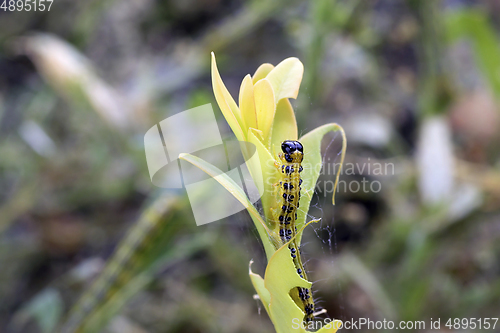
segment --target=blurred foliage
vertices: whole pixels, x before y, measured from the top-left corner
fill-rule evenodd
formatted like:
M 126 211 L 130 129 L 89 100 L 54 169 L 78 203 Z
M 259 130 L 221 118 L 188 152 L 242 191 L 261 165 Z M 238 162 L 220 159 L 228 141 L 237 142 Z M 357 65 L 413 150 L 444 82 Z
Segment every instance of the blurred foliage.
M 345 162 L 362 165 L 391 164 L 395 167 L 382 175 L 358 168 L 340 175 L 345 184 L 363 180 L 380 182 L 382 190 L 356 191 L 341 185 L 334 208 L 324 182 L 335 177 L 329 172 L 321 176 L 310 214 L 322 218 L 321 226 L 306 227 L 304 252 L 315 295 L 329 317 L 344 320 L 355 318 L 417 320 L 496 317 L 500 311 L 500 200 L 499 117 L 500 5 L 490 0 L 393 1 L 389 0 L 247 1 L 227 0 L 183 1 L 55 1 L 50 12 L 0 12 L 0 280 L 0 332 L 56 332 L 77 317 L 104 332 L 271 332 L 273 328 L 253 294 L 247 263 L 254 258 L 253 270 L 261 274 L 264 252 L 246 212 L 206 226 L 196 227 L 184 192 L 163 192 L 150 185 L 142 144 L 143 134 L 157 122 L 186 108 L 215 102 L 210 81 L 210 51 L 217 51 L 219 69 L 228 88 L 235 97 L 244 74 L 253 72 L 259 64 L 296 56 L 305 63 L 304 81 L 295 105 L 300 135 L 324 123 L 336 122 L 345 127 L 350 146 Z M 341 140 L 337 135 L 323 142 L 326 164 L 338 162 Z M 132 240 L 148 245 L 139 251 L 129 251 Z M 158 229 L 150 234 L 142 227 L 150 222 Z M 227 136 L 229 131 L 222 120 L 220 126 Z

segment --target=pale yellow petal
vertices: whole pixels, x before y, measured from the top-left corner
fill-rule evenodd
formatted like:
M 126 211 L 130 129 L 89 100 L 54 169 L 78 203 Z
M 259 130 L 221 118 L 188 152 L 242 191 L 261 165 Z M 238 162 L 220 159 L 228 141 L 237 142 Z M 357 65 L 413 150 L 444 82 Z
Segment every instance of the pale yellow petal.
M 265 78 L 274 67 L 272 64 L 268 63 L 261 64 L 254 74 L 252 78 L 253 84 L 257 83 L 259 80 Z
M 303 74 L 304 69 L 303 65 L 299 59 L 292 57 L 284 60 L 275 67 L 266 77 L 272 85 L 274 91 L 276 103 L 283 98 L 297 98 L 298 93 Z
M 258 128 L 256 111 L 255 106 L 254 93 L 254 89 L 251 77 L 248 74 L 243 80 L 240 88 L 239 101 L 239 105 L 243 120 L 247 128 Z
M 276 107 L 276 114 L 275 114 L 272 132 L 272 143 L 275 147 L 275 149 L 280 150 L 280 146 L 282 141 L 287 140 L 297 140 L 298 136 L 298 132 L 296 120 L 293 108 L 289 100 L 285 98 L 279 101 Z
M 222 80 L 218 71 L 214 53 L 212 51 L 212 62 L 211 66 L 212 74 L 212 83 L 215 97 L 218 104 L 225 118 L 238 140 L 245 141 L 245 135 L 242 129 L 242 122 L 240 111 L 234 100 L 225 86 Z
M 255 105 L 257 117 L 258 129 L 262 131 L 264 139 L 264 145 L 269 149 L 270 145 L 271 133 L 276 108 L 274 92 L 269 80 L 263 79 L 257 82 L 254 87 Z

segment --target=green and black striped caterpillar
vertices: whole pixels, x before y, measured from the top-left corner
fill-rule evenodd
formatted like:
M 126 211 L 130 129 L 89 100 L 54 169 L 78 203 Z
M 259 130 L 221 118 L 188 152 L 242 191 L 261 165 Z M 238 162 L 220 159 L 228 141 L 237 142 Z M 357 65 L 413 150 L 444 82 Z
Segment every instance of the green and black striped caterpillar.
M 279 195 L 282 201 L 281 209 L 277 209 L 277 218 L 279 222 L 279 233 L 283 244 L 290 242 L 288 246 L 298 275 L 302 278 L 307 280 L 306 273 L 300 255 L 300 250 L 295 237 L 297 230 L 295 223 L 297 216 L 297 210 L 299 207 L 300 193 L 302 181 L 300 177 L 300 173 L 304 169 L 301 165 L 304 156 L 302 144 L 299 141 L 287 140 L 282 142 L 281 146 L 282 154 L 279 153 L 281 177 L 279 184 Z M 296 292 L 292 293 L 292 297 L 305 313 L 305 321 L 308 322 L 314 320 L 314 303 L 310 289 L 298 287 Z

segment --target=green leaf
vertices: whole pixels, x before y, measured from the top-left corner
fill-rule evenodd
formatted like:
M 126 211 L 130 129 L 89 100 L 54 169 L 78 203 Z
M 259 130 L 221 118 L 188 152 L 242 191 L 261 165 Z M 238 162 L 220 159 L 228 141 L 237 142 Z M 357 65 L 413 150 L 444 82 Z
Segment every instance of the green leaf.
M 252 272 L 251 267 L 251 266 L 253 262 L 252 260 L 249 265 L 249 275 L 252 283 L 265 309 L 270 317 L 269 306 L 271 300 L 271 297 L 269 292 L 265 287 L 264 279 L 259 275 Z
M 308 133 L 298 140 L 303 144 L 304 149 L 303 172 L 300 174 L 303 181 L 302 186 L 302 193 L 300 201 L 300 208 L 298 211 L 298 218 L 296 222 L 297 228 L 301 228 L 305 223 L 310 204 L 321 169 L 322 163 L 323 163 L 321 153 L 321 142 L 323 138 L 327 133 L 340 131 L 342 138 L 342 149 L 340 163 L 342 167 L 344 160 L 347 144 L 345 133 L 342 127 L 335 123 L 330 123 L 317 128 Z M 332 199 L 332 203 L 335 204 L 335 193 L 340 175 L 340 166 L 337 171 Z M 298 239 L 298 243 L 300 243 L 301 238 L 299 235 Z
M 453 42 L 460 38 L 465 38 L 471 40 L 477 63 L 482 72 L 497 98 L 500 98 L 500 43 L 494 28 L 488 19 L 488 15 L 479 9 L 467 9 L 467 11 L 454 11 L 446 15 L 445 25 L 448 39 Z
M 269 73 L 266 77 L 270 82 L 273 88 L 276 105 L 282 98 L 296 98 L 299 90 L 300 84 L 302 80 L 304 68 L 303 65 L 299 59 L 292 57 L 284 60 L 273 69 Z
M 274 184 L 278 182 L 279 176 L 278 169 L 274 164 L 275 160 L 268 150 L 264 146 L 258 137 L 258 132 L 254 130 L 249 132 L 248 137 L 249 142 L 255 145 L 256 147 L 259 158 L 259 165 L 248 165 L 249 169 L 260 168 L 262 177 L 263 187 L 263 193 L 261 193 L 261 201 L 268 226 L 271 226 L 271 209 L 273 206 L 276 199 L 275 197 L 276 193 Z M 256 170 L 249 170 L 252 175 L 260 173 Z M 267 257 L 269 260 L 270 256 Z
M 302 322 L 304 317 L 304 313 L 290 296 L 290 292 L 296 287 L 310 288 L 312 283 L 299 277 L 289 253 L 288 243 L 277 250 L 271 258 L 267 266 L 264 279 L 250 270 L 250 277 L 257 292 L 272 321 L 277 333 L 286 333 L 292 332 L 306 333 L 305 329 L 299 326 Z M 337 332 L 333 324 L 330 327 L 326 326 L 318 332 L 329 333 Z M 299 230 L 296 237 L 301 236 L 306 226 L 318 220 L 310 222 Z
M 369 299 L 371 299 L 371 304 L 377 304 L 377 307 L 383 317 L 393 321 L 397 316 L 396 308 L 380 282 L 372 271 L 363 263 L 359 257 L 352 253 L 346 253 L 339 258 L 339 268 L 354 281 L 355 281 L 358 286 L 363 289 Z
M 265 285 L 271 296 L 269 310 L 271 314 L 271 318 L 278 333 L 288 333 L 294 322 L 301 323 L 304 317 L 304 313 L 297 305 L 290 295 L 290 291 L 296 287 L 311 288 L 312 283 L 299 277 L 290 255 L 288 247 L 285 245 L 280 248 L 271 258 L 266 269 L 264 281 Z M 303 229 L 299 232 L 302 234 Z
M 248 211 L 256 227 L 265 249 L 266 254 L 269 258 L 274 253 L 275 249 L 274 244 L 278 244 L 279 240 L 273 238 L 273 235 L 253 204 L 248 198 L 243 189 L 224 173 L 213 165 L 195 156 L 188 154 L 180 154 L 179 158 L 192 164 L 209 175 L 218 182 L 238 200 Z

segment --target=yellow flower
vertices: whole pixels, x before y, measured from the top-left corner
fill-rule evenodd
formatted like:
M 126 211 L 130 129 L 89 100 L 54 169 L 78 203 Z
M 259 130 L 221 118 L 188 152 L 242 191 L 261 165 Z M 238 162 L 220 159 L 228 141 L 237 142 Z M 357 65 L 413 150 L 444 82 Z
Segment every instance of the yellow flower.
M 279 63 L 276 67 L 267 63 L 260 66 L 252 76 L 246 75 L 241 84 L 239 95 L 239 107 L 227 89 L 219 74 L 214 54 L 212 52 L 212 81 L 214 93 L 218 104 L 225 118 L 239 141 L 249 142 L 255 146 L 259 157 L 258 162 L 247 159 L 247 166 L 256 184 L 262 184 L 260 191 L 267 229 L 276 230 L 276 223 L 273 224 L 271 211 L 275 201 L 275 184 L 279 176 L 278 171 L 275 165 L 282 140 L 298 140 L 297 126 L 295 115 L 289 99 L 297 97 L 304 70 L 303 64 L 296 57 L 288 58 Z M 296 224 L 299 229 L 305 224 L 307 213 L 321 167 L 322 161 L 320 151 L 321 140 L 326 133 L 332 131 L 340 131 L 343 137 L 342 164 L 346 146 L 344 131 L 339 125 L 333 123 L 324 125 L 308 133 L 299 139 L 303 145 L 305 154 L 303 164 L 305 169 L 301 175 L 303 181 L 300 208 Z M 265 248 L 269 258 L 275 252 Z M 337 184 L 340 170 L 337 170 L 335 189 Z M 277 251 L 277 241 L 274 245 Z
M 241 84 L 239 96 L 239 107 L 229 93 L 222 80 L 218 71 L 214 55 L 212 52 L 212 80 L 215 97 L 222 112 L 238 140 L 251 142 L 252 134 L 256 136 L 268 150 L 272 151 L 273 146 L 278 146 L 286 139 L 297 140 L 297 125 L 293 109 L 288 99 L 297 97 L 304 70 L 302 63 L 296 58 L 288 58 L 275 67 L 267 63 L 260 66 L 252 76 L 246 75 Z
M 214 54 L 212 52 L 212 81 L 214 93 L 218 104 L 223 114 L 235 135 L 239 141 L 252 143 L 256 148 L 258 159 L 250 159 L 250 154 L 246 154 L 247 166 L 252 177 L 259 190 L 263 207 L 267 229 L 276 230 L 278 226 L 271 221 L 271 212 L 275 199 L 275 184 L 279 176 L 278 171 L 274 164 L 282 141 L 287 140 L 297 140 L 298 133 L 295 115 L 292 107 L 288 99 L 297 97 L 304 70 L 303 64 L 296 58 L 287 58 L 275 67 L 267 63 L 260 66 L 252 76 L 246 75 L 241 83 L 238 106 L 226 88 L 219 74 Z M 270 237 L 274 250 L 265 249 L 269 257 L 279 246 L 279 240 L 272 237 L 278 235 L 271 232 Z M 299 220 L 303 217 L 305 222 L 305 216 L 299 216 Z
M 248 75 L 242 80 L 237 104 L 224 85 L 217 68 L 214 54 L 212 52 L 212 80 L 214 92 L 218 105 L 239 142 L 248 142 L 255 146 L 257 159 L 251 157 L 243 144 L 242 149 L 250 173 L 259 190 L 264 213 L 264 219 L 240 187 L 216 168 L 205 161 L 189 154 L 181 154 L 180 158 L 193 164 L 212 176 L 232 194 L 248 211 L 257 228 L 265 249 L 268 260 L 264 279 L 250 271 L 251 280 L 278 333 L 289 332 L 296 319 L 303 318 L 304 313 L 290 297 L 289 293 L 294 287 L 311 288 L 311 282 L 301 279 L 297 274 L 286 245 L 282 244 L 278 233 L 279 225 L 273 218 L 272 209 L 276 202 L 275 184 L 279 176 L 276 163 L 282 140 L 299 140 L 304 148 L 304 152 L 301 193 L 297 218 L 295 222 L 298 232 L 295 237 L 296 244 L 300 244 L 302 232 L 306 225 L 307 213 L 322 164 L 321 151 L 321 141 L 326 132 L 341 131 L 343 142 L 341 161 L 342 165 L 346 148 L 345 134 L 341 126 L 333 123 L 320 126 L 298 139 L 297 125 L 293 109 L 288 99 L 297 97 L 304 70 L 302 63 L 296 58 L 285 59 L 275 67 L 270 64 L 262 64 L 252 76 Z M 322 328 L 317 332 L 326 333 L 336 332 L 338 326 L 332 324 Z M 334 187 L 335 191 L 340 173 L 338 169 Z M 299 327 L 296 332 L 306 333 L 305 328 Z

